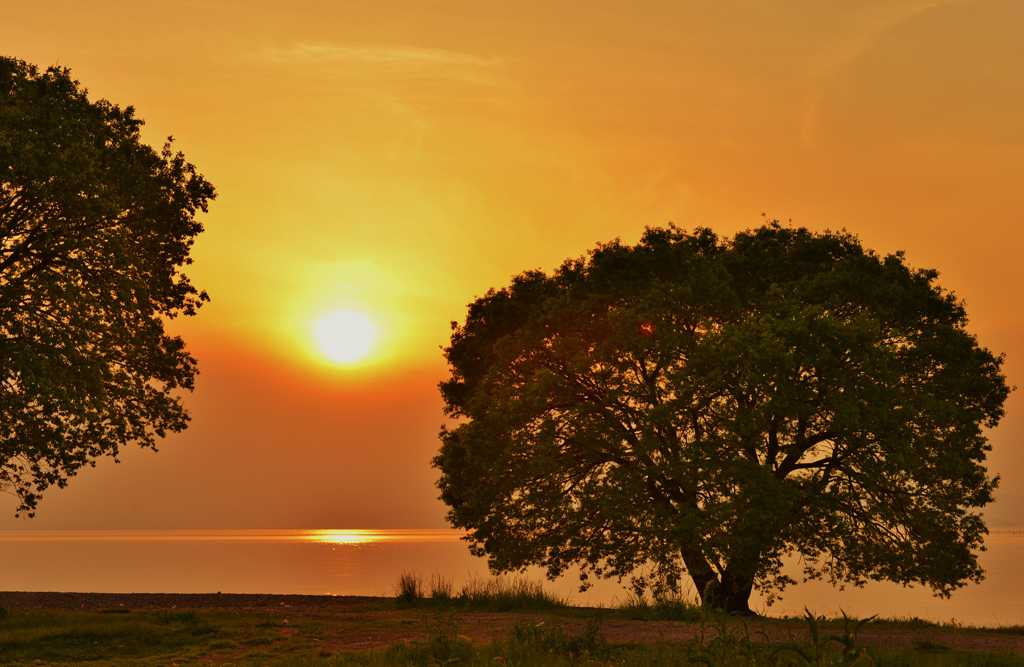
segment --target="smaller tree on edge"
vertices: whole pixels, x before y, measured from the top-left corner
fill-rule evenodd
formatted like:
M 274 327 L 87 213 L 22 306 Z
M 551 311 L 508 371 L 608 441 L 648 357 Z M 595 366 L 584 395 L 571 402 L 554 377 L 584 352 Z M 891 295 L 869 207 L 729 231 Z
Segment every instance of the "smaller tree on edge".
M 197 367 L 181 338 L 165 334 L 164 320 L 193 313 L 207 299 L 179 269 L 192 262 L 189 255 L 194 239 L 204 228 L 194 217 L 216 196 L 211 184 L 167 144 L 159 154 L 140 140 L 141 123 L 130 106 L 123 109 L 104 100 L 93 102 L 65 67 L 42 70 L 14 58 L 0 57 L 0 489 L 19 498 L 18 512 L 33 514 L 42 492 L 50 486 L 64 487 L 71 476 L 103 455 L 115 456 L 129 442 L 155 449 L 156 439 L 186 428 L 189 418 L 177 393 L 193 388 Z

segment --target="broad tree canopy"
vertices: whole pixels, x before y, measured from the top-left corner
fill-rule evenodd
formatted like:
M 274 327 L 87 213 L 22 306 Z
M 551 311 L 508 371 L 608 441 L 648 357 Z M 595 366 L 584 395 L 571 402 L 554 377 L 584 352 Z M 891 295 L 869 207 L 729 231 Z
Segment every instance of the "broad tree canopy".
M 194 238 L 203 228 L 195 217 L 214 196 L 214 188 L 168 143 L 159 154 L 140 141 L 140 125 L 132 107 L 120 108 L 105 101 L 89 102 L 86 92 L 63 67 L 41 71 L 21 61 L 0 57 L 0 386 L 0 490 L 15 494 L 20 500 L 19 512 L 34 510 L 41 492 L 51 485 L 64 486 L 69 476 L 101 455 L 115 456 L 127 442 L 153 448 L 156 438 L 185 428 L 189 419 L 175 392 L 192 388 L 197 365 L 180 338 L 165 334 L 164 319 L 193 314 L 206 298 L 179 270 L 187 263 Z
M 985 469 L 986 429 L 999 422 L 1009 390 L 1000 370 L 1002 359 L 981 346 L 967 330 L 963 303 L 936 284 L 937 271 L 909 268 L 901 253 L 880 258 L 848 233 L 818 233 L 771 224 L 724 239 L 710 230 L 648 229 L 638 245 L 601 244 L 585 258 L 567 261 L 552 275 L 530 270 L 471 303 L 464 325 L 456 324 L 446 353 L 452 377 L 440 385 L 447 412 L 457 425 L 442 429 L 438 485 L 452 525 L 468 529 L 471 549 L 499 572 L 541 564 L 552 577 L 578 563 L 586 576 L 630 577 L 638 588 L 676 583 L 684 571 L 707 602 L 731 611 L 749 612 L 748 599 L 754 585 L 772 594 L 793 581 L 780 571 L 784 555 L 800 553 L 809 576 L 859 584 L 870 578 L 924 584 L 943 596 L 983 575 L 976 558 L 987 530 L 978 509 L 989 503 L 998 480 Z

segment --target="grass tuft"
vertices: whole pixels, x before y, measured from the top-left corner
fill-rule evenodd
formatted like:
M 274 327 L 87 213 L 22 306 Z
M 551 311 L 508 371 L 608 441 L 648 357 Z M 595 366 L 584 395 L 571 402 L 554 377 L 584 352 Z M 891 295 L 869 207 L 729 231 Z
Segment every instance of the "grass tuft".
M 481 577 L 470 578 L 460 592 L 458 598 L 462 605 L 472 608 L 498 611 L 555 609 L 569 606 L 568 601 L 544 590 L 542 583 L 518 576 L 513 578 L 500 577 L 489 579 Z
M 431 599 L 437 601 L 447 601 L 453 599 L 454 588 L 453 579 L 445 577 L 436 571 L 431 576 L 429 583 L 429 594 Z
M 695 597 L 688 596 L 679 591 L 670 591 L 650 597 L 646 595 L 641 596 L 632 592 L 628 593 L 625 600 L 618 605 L 619 613 L 630 620 L 699 622 L 704 616 L 705 611 Z
M 179 612 L 169 611 L 161 611 L 156 614 L 156 619 L 158 623 L 165 625 L 176 623 L 192 625 L 197 625 L 202 623 L 202 619 L 197 614 L 194 610 L 187 610 Z
M 893 625 L 905 628 L 914 629 L 960 628 L 964 625 L 955 621 L 942 623 L 932 620 L 920 618 L 916 616 L 908 617 L 878 617 L 872 623 L 877 626 Z
M 414 603 L 424 598 L 424 585 L 422 576 L 412 572 L 407 572 L 403 571 L 398 578 L 396 586 L 396 597 L 403 602 L 408 603 Z
M 456 594 L 453 581 L 435 572 L 429 581 L 429 598 L 423 577 L 413 572 L 402 572 L 397 580 L 395 597 L 402 604 L 432 607 L 454 607 L 477 610 L 500 611 L 536 611 L 568 607 L 568 602 L 552 593 L 545 591 L 541 583 L 522 577 L 500 577 L 494 578 L 472 577 Z
M 507 642 L 511 647 L 528 647 L 547 654 L 554 654 L 569 657 L 585 656 L 602 657 L 609 655 L 612 651 L 600 630 L 602 622 L 600 616 L 589 620 L 585 629 L 579 634 L 566 633 L 561 624 L 556 621 L 545 622 L 521 621 L 515 624 L 509 634 Z
M 919 651 L 931 653 L 942 653 L 950 651 L 950 647 L 945 644 L 926 638 L 920 638 L 914 641 L 914 648 Z

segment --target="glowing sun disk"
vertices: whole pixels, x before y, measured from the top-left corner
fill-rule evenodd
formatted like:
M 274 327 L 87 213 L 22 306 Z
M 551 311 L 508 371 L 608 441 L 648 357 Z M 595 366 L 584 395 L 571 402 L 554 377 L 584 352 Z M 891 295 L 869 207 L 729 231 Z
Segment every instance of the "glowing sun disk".
M 375 337 L 374 327 L 366 317 L 359 313 L 348 311 L 335 311 L 318 320 L 316 331 L 317 339 L 321 349 L 326 356 L 336 362 L 349 363 L 361 359 L 369 352 Z

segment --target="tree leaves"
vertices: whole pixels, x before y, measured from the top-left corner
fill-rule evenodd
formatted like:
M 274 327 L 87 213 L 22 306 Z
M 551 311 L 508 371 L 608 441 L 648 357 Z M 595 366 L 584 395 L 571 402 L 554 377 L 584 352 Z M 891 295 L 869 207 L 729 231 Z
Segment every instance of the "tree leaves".
M 176 392 L 193 387 L 197 364 L 180 339 L 165 335 L 163 319 L 192 314 L 209 297 L 192 286 L 179 267 L 190 263 L 189 251 L 202 226 L 194 217 L 215 195 L 213 187 L 168 142 L 160 153 L 140 142 L 140 121 L 131 106 L 123 109 L 102 100 L 93 103 L 67 69 L 53 67 L 43 72 L 21 61 L 0 57 L 0 367 L 3 373 L 0 389 L 0 488 L 20 497 L 19 511 L 33 511 L 43 490 L 52 485 L 63 487 L 78 469 L 102 455 L 116 456 L 120 447 L 132 442 L 153 448 L 157 437 L 183 430 L 189 421 Z
M 597 576 L 635 576 L 650 565 L 667 581 L 685 570 L 720 606 L 744 612 L 753 585 L 779 588 L 789 581 L 780 571 L 781 556 L 793 550 L 803 554 L 809 574 L 857 583 L 869 578 L 926 583 L 942 595 L 982 575 L 974 555 L 987 529 L 974 510 L 989 502 L 995 483 L 983 467 L 987 443 L 981 428 L 996 425 L 1009 390 L 1000 371 L 1001 361 L 967 333 L 963 304 L 935 284 L 937 271 L 909 269 L 901 254 L 880 258 L 847 233 L 818 233 L 772 224 L 722 240 L 709 230 L 648 229 L 638 246 L 598 245 L 586 259 L 570 260 L 551 276 L 532 271 L 475 301 L 446 351 L 453 377 L 441 385 L 447 413 L 461 422 L 441 433 L 439 486 L 453 525 L 470 529 L 469 541 L 500 571 L 542 564 L 554 575 L 576 562 Z

